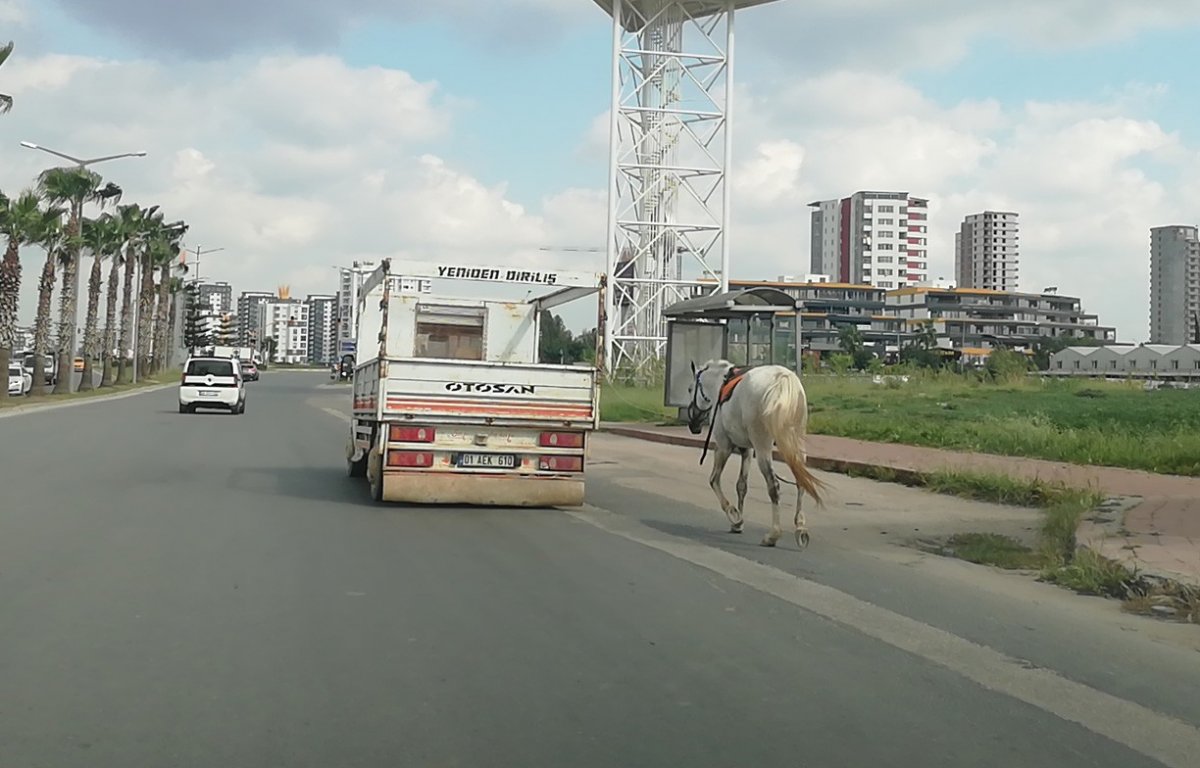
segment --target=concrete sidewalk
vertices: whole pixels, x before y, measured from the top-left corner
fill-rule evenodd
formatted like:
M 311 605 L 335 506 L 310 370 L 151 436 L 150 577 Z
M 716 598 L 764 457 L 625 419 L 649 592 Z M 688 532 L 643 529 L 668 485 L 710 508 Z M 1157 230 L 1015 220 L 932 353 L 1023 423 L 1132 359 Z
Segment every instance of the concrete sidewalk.
M 858 468 L 887 468 L 900 473 L 923 473 L 945 469 L 993 473 L 1095 489 L 1107 495 L 1133 498 L 1136 503 L 1117 520 L 1094 519 L 1085 522 L 1078 531 L 1079 542 L 1103 555 L 1145 573 L 1159 575 L 1192 584 L 1200 584 L 1200 478 L 1165 475 L 1118 468 L 1078 465 L 1059 462 L 872 442 L 822 435 L 808 436 L 808 464 L 822 470 L 845 472 Z M 705 438 L 690 434 L 686 427 L 608 423 L 601 428 L 613 434 L 669 444 L 702 447 Z

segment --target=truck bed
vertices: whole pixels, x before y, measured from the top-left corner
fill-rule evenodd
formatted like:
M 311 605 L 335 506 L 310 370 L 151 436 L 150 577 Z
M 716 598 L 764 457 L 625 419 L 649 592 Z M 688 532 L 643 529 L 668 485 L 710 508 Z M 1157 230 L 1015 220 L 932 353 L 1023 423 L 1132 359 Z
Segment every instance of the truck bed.
M 494 425 L 561 426 L 589 430 L 597 427 L 598 413 L 594 369 L 589 367 L 538 364 L 462 362 L 442 360 L 386 358 L 364 362 L 355 373 L 354 408 L 356 416 L 388 420 L 418 420 L 431 423 L 477 423 L 481 420 Z

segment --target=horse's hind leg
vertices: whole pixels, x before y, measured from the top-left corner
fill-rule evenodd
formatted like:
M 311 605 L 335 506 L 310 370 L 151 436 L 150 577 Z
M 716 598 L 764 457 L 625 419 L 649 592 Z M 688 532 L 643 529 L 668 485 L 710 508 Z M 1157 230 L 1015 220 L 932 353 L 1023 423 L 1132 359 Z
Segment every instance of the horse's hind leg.
M 750 464 L 750 449 L 739 449 L 740 459 L 740 469 L 736 488 L 737 496 L 736 519 L 731 518 L 731 532 L 741 534 L 744 522 L 744 503 L 748 488 L 748 475 Z
M 721 476 L 728 461 L 733 452 L 727 448 L 718 446 L 714 451 L 714 462 L 710 477 L 710 485 L 717 497 L 723 511 L 731 522 L 731 533 L 741 533 L 741 525 L 740 514 L 724 494 L 720 484 Z
M 794 520 L 794 533 L 797 546 L 802 549 L 808 546 L 810 539 L 805 516 L 802 511 L 802 504 L 804 496 L 804 492 L 802 488 L 797 487 L 797 496 Z
M 773 467 L 771 450 L 763 452 L 758 452 L 757 462 L 767 484 L 772 508 L 772 525 L 771 529 L 760 542 L 762 546 L 773 547 L 782 535 L 779 506 L 780 496 L 780 484 Z

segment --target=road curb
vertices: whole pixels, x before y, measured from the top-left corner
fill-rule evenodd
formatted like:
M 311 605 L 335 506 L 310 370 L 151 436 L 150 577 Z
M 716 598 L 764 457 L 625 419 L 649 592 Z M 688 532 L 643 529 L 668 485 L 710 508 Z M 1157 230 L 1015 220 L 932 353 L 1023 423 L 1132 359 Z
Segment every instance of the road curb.
M 139 388 L 134 390 L 107 394 L 101 394 L 55 403 L 41 403 L 24 406 L 17 406 L 0 410 L 0 419 L 9 418 L 36 413 L 93 404 L 103 402 L 111 402 L 177 386 L 173 381 Z

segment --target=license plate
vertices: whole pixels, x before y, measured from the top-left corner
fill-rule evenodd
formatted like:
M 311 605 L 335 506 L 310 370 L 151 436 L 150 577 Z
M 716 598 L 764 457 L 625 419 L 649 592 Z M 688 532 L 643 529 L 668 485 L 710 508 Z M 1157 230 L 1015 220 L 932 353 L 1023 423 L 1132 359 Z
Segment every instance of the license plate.
M 212 390 L 200 390 L 198 394 L 202 397 L 219 397 L 219 392 Z
M 459 455 L 458 466 L 474 468 L 491 468 L 510 469 L 517 467 L 517 456 L 509 454 L 479 454 L 467 453 Z

